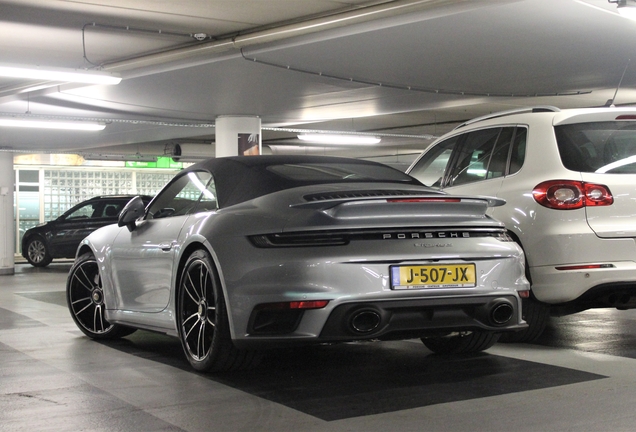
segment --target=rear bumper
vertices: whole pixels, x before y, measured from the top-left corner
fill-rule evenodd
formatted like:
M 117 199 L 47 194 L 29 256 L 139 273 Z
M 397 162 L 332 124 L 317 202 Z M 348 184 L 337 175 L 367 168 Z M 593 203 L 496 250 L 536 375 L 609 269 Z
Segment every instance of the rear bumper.
M 261 327 L 257 332 L 254 328 L 247 337 L 233 342 L 242 347 L 257 347 L 262 344 L 269 347 L 277 345 L 342 342 L 355 340 L 376 339 L 385 340 L 414 338 L 461 331 L 468 331 L 477 329 L 496 332 L 517 331 L 526 328 L 527 324 L 521 319 L 520 300 L 516 295 L 487 295 L 450 298 L 416 299 L 344 303 L 334 308 L 329 315 L 319 335 L 312 337 L 303 336 L 298 332 L 304 319 L 311 320 L 311 315 L 320 311 L 305 311 L 303 316 L 299 316 L 296 325 L 290 328 L 272 321 L 272 327 L 268 330 Z M 253 316 L 250 322 L 257 322 L 258 318 Z M 289 317 L 281 316 L 281 320 L 288 320 Z
M 624 292 L 626 287 L 636 284 L 636 261 L 619 261 L 617 262 L 596 262 L 592 264 L 612 264 L 610 268 L 582 270 L 557 270 L 555 266 L 534 267 L 530 269 L 532 278 L 532 290 L 535 297 L 542 302 L 555 305 L 567 303 L 572 304 L 578 302 L 590 304 L 591 298 Z M 614 307 L 612 303 L 607 303 L 605 307 Z M 590 307 L 603 307 L 602 304 Z
M 320 335 L 322 340 L 347 340 L 361 338 L 391 339 L 402 338 L 405 334 L 419 337 L 431 334 L 476 329 L 493 331 L 516 330 L 526 327 L 520 322 L 518 301 L 515 296 L 483 296 L 464 298 L 374 302 L 356 304 L 343 304 L 333 310 Z

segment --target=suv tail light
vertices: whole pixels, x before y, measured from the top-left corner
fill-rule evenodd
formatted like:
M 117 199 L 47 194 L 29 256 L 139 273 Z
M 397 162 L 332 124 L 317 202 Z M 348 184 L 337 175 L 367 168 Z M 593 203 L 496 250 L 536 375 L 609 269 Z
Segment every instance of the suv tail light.
M 566 210 L 577 209 L 589 206 L 607 206 L 613 204 L 613 196 L 607 186 L 579 181 L 565 180 L 552 180 L 541 183 L 535 187 L 532 193 L 535 201 L 545 207 L 553 209 Z

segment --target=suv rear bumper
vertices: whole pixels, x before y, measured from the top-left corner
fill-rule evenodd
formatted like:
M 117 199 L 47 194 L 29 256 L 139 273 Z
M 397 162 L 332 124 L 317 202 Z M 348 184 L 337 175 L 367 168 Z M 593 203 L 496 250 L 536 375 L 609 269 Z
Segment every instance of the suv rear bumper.
M 575 270 L 557 270 L 555 266 L 530 267 L 532 282 L 532 292 L 538 300 L 550 304 L 576 303 L 578 301 L 585 303 L 589 302 L 591 297 L 599 297 L 586 294 L 603 287 L 602 292 L 598 292 L 602 296 L 609 296 L 614 293 L 619 294 L 624 292 L 625 288 L 633 285 L 636 289 L 636 261 L 620 261 L 618 262 L 596 262 L 592 264 L 608 264 L 613 267 L 606 268 Z M 617 302 L 608 299 L 605 307 L 616 307 Z M 604 307 L 602 304 L 590 307 Z M 587 263 L 578 263 L 574 265 L 584 265 Z M 582 309 L 586 309 L 591 306 Z

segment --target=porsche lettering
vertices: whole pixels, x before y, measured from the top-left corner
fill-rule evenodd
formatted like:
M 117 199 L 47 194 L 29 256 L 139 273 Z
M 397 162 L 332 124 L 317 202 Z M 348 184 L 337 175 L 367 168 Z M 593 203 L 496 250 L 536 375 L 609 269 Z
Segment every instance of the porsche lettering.
M 386 233 L 382 235 L 382 239 L 421 239 L 444 238 L 470 238 L 470 232 L 441 232 L 421 232 L 399 233 Z

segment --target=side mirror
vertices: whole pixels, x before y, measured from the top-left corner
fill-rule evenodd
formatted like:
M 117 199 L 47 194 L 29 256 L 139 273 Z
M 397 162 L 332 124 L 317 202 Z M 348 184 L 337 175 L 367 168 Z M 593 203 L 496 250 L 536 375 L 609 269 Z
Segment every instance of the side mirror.
M 136 196 L 129 201 L 125 206 L 120 213 L 118 220 L 118 226 L 121 227 L 126 226 L 131 233 L 135 228 L 135 221 L 145 214 L 145 206 L 140 196 Z

